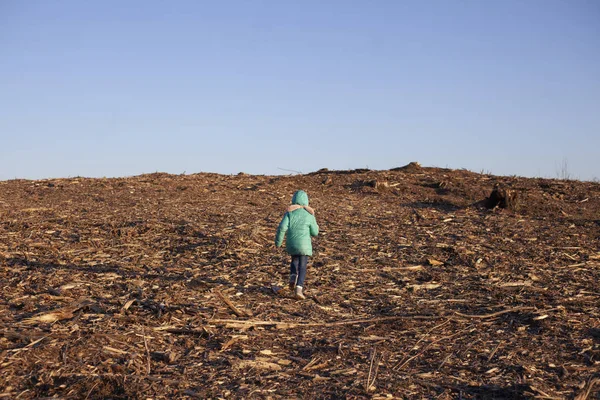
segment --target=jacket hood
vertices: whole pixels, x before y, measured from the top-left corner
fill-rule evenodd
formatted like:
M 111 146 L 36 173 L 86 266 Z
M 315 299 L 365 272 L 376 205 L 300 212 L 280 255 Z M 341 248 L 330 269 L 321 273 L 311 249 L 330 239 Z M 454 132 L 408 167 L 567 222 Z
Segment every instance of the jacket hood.
M 295 192 L 292 198 L 292 204 L 304 206 L 308 206 L 309 205 L 309 201 L 307 193 L 302 190 L 300 190 Z

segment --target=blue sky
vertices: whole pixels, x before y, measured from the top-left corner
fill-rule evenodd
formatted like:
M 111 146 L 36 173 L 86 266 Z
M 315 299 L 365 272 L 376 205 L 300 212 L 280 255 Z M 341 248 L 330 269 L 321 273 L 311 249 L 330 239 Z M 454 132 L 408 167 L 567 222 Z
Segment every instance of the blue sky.
M 257 1 L 0 1 L 0 179 L 82 176 L 126 176 L 158 171 L 174 173 L 197 172 L 280 174 L 285 169 L 308 172 L 321 168 L 340 169 L 360 168 L 387 169 L 418 160 L 423 165 L 467 169 L 505 175 L 556 177 L 565 160 L 570 174 L 581 179 L 600 179 L 600 2 L 592 0 Z

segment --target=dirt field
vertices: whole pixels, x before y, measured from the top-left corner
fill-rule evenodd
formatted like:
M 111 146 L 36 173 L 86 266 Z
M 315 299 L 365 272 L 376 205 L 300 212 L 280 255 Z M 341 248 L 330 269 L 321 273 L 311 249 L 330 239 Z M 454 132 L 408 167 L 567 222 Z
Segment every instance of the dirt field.
M 287 398 L 586 399 L 600 398 L 600 183 L 493 176 L 413 165 L 390 171 L 327 171 L 286 177 L 206 174 L 182 175 L 153 174 L 121 179 L 61 179 L 38 181 L 13 180 L 0 183 L 0 398 L 129 399 L 197 398 Z M 321 230 L 309 263 L 305 301 L 294 300 L 286 287 L 289 257 L 273 244 L 275 230 L 296 189 L 307 190 Z M 497 184 L 511 193 L 510 207 L 486 209 L 483 201 Z

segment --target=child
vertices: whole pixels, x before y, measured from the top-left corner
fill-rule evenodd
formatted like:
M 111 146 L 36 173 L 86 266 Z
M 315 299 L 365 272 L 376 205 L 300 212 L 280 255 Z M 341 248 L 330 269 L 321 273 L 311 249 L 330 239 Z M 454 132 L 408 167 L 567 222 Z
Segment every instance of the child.
M 290 279 L 289 284 L 290 290 L 295 290 L 295 296 L 299 299 L 305 299 L 303 292 L 303 286 L 306 274 L 308 257 L 312 255 L 312 246 L 311 237 L 317 236 L 319 229 L 314 214 L 314 210 L 308 206 L 308 196 L 304 191 L 300 190 L 293 195 L 292 202 L 278 227 L 275 242 L 276 247 L 280 247 L 287 232 L 286 249 L 291 256 Z

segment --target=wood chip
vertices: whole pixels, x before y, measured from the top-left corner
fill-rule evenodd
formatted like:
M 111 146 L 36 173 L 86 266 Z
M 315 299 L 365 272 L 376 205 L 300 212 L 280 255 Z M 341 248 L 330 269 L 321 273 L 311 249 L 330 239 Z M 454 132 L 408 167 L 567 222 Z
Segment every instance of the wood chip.
M 266 361 L 258 360 L 240 360 L 235 366 L 240 369 L 251 368 L 262 370 L 279 371 L 282 369 L 282 366 L 276 363 Z
M 429 258 L 428 261 L 429 264 L 433 266 L 437 266 L 444 265 L 444 262 L 442 262 L 432 258 Z

